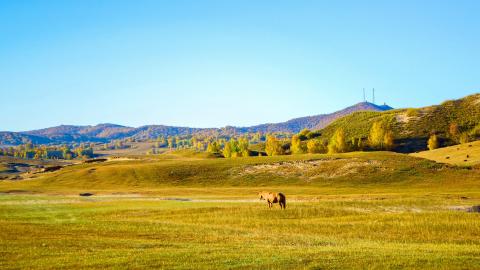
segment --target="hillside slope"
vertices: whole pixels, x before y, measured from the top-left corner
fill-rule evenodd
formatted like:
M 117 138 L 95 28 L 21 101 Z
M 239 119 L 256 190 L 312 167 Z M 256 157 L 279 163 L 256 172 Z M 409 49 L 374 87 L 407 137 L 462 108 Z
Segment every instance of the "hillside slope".
M 335 121 L 321 131 L 322 135 L 322 139 L 328 140 L 334 133 L 337 129 L 342 128 L 345 132 L 348 141 L 353 138 L 368 138 L 372 124 L 377 121 L 383 121 L 388 122 L 394 132 L 397 146 L 395 150 L 402 152 L 410 152 L 426 150 L 428 137 L 435 132 L 439 138 L 442 146 L 446 146 L 454 144 L 457 138 L 452 138 L 449 134 L 450 125 L 454 123 L 458 125 L 459 133 L 467 132 L 472 140 L 479 139 L 480 135 L 480 94 L 474 94 L 461 99 L 447 101 L 439 105 L 431 106 L 418 109 L 400 109 L 381 112 L 357 112 L 341 118 Z
M 433 160 L 440 163 L 446 163 L 456 165 L 467 166 L 471 166 L 480 164 L 480 141 L 477 141 L 469 143 L 463 144 L 447 147 L 437 149 L 429 151 L 424 151 L 417 153 L 413 153 L 410 155 L 417 157 Z
M 114 190 L 147 192 L 152 192 L 156 189 L 171 187 L 246 187 L 279 186 L 296 188 L 320 187 L 369 188 L 376 186 L 387 188 L 406 185 L 410 187 L 428 185 L 433 187 L 450 186 L 458 188 L 464 185 L 478 185 L 479 174 L 469 170 L 449 167 L 427 160 L 390 152 L 356 152 L 337 155 L 299 155 L 268 157 L 253 157 L 237 159 L 216 159 L 167 154 L 151 158 L 140 158 L 128 160 L 116 160 L 102 163 L 80 164 L 66 167 L 59 171 L 39 175 L 30 181 L 0 181 L 0 191 L 7 192 L 14 190 L 21 190 L 27 192 L 54 192 L 76 193 L 82 191 L 100 191 L 109 192 Z
M 239 128 L 240 131 L 245 132 L 260 132 L 264 133 L 277 132 L 286 132 L 297 133 L 306 128 L 312 130 L 316 130 L 324 128 L 337 119 L 355 112 L 364 111 L 387 111 L 393 109 L 393 108 L 387 105 L 378 105 L 367 102 L 362 102 L 330 114 L 323 114 L 292 119 L 286 122 L 271 124 L 265 124 L 243 128 Z
M 0 146 L 13 146 L 28 143 L 30 142 L 36 144 L 47 144 L 52 142 L 50 139 L 42 136 L 38 136 L 26 134 L 15 132 L 0 132 Z

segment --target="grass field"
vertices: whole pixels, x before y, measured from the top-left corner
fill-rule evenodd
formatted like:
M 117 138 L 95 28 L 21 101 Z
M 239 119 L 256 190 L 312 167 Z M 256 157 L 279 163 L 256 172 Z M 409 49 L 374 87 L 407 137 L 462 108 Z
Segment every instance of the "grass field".
M 136 142 L 132 143 L 128 143 L 129 147 L 131 148 L 119 149 L 101 150 L 99 146 L 95 149 L 95 154 L 104 155 L 144 155 L 150 150 L 154 147 L 155 144 L 151 142 Z
M 480 164 L 480 141 L 473 142 L 441 148 L 429 151 L 425 151 L 411 154 L 413 156 L 424 158 L 432 160 L 439 162 L 463 166 L 470 166 Z
M 389 153 L 351 153 L 337 156 L 311 155 L 231 159 L 207 159 L 184 155 L 164 155 L 134 160 L 74 165 L 32 180 L 0 182 L 0 258 L 0 269 L 28 268 L 103 268 L 228 269 L 366 269 L 480 269 L 480 215 L 465 210 L 480 203 L 480 171 L 473 169 L 452 167 L 405 155 Z M 255 196 L 259 190 L 283 191 L 287 196 L 287 210 L 281 211 L 278 206 L 271 210 Z M 95 192 L 93 197 L 79 197 L 78 192 Z

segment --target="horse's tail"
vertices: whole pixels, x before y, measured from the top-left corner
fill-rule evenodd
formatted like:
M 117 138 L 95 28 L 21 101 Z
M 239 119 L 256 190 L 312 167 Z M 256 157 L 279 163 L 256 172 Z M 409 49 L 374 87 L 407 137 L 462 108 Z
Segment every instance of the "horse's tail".
M 280 205 L 284 204 L 283 205 L 284 210 L 286 207 L 286 197 L 283 193 L 279 193 L 279 198 L 280 196 L 279 201 Z

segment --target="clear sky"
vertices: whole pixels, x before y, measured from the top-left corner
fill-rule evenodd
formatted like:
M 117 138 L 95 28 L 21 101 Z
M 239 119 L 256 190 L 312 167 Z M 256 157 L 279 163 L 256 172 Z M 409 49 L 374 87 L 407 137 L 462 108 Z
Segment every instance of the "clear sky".
M 385 102 L 394 107 L 416 107 L 434 104 L 480 91 L 480 1 L 326 1 L 276 0 L 160 1 L 80 0 L 40 1 L 0 0 L 0 130 L 21 131 L 63 124 L 90 125 L 107 122 L 133 126 L 160 124 L 199 127 L 243 126 L 287 120 L 296 117 L 332 112 L 362 100 L 362 88 L 376 88 L 377 103 Z

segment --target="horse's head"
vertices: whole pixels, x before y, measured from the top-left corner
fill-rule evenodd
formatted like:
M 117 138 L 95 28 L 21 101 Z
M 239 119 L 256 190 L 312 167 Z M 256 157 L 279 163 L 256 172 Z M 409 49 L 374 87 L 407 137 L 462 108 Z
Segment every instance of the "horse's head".
M 264 200 L 265 199 L 263 193 L 262 192 L 258 193 L 258 195 L 260 200 Z

